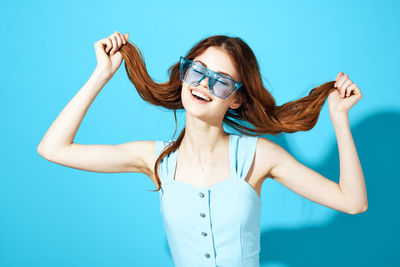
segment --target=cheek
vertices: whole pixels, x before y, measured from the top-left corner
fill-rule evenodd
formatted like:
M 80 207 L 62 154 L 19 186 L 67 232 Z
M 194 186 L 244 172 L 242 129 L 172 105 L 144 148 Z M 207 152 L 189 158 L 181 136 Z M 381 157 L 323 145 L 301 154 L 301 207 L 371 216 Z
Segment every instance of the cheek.
M 189 89 L 187 85 L 183 85 L 181 91 L 181 97 L 182 105 L 186 108 L 190 101 L 190 97 L 189 93 L 190 93 Z
M 214 102 L 207 105 L 208 106 L 207 113 L 210 114 L 221 114 L 225 113 L 229 106 L 229 101 L 227 100 L 220 99 L 216 96 L 212 102 Z M 184 83 L 182 84 L 181 95 L 181 99 L 183 107 L 186 109 L 190 108 L 193 105 L 191 97 L 190 86 Z
M 182 98 L 187 97 L 188 87 L 187 85 L 182 85 L 181 94 L 181 96 Z

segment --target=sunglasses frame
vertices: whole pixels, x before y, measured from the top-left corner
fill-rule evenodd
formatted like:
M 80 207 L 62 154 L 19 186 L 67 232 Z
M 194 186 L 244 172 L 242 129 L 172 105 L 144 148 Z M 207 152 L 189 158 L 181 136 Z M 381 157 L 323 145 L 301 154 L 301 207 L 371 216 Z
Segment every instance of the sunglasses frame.
M 209 79 L 209 89 L 211 94 L 217 97 L 224 99 L 228 98 L 231 95 L 237 90 L 244 92 L 243 91 L 242 87 L 242 83 L 235 80 L 230 77 L 220 73 L 214 71 L 207 68 L 201 64 L 181 56 L 180 59 L 180 76 L 181 80 L 188 84 L 196 86 L 206 77 L 210 78 Z M 196 83 L 190 83 L 186 82 L 183 78 L 183 66 L 189 63 L 195 65 L 205 70 L 203 77 Z M 213 87 L 215 83 L 215 82 L 218 77 L 221 77 L 229 79 L 233 81 L 234 85 L 234 87 L 228 95 L 224 97 L 219 96 L 214 93 Z

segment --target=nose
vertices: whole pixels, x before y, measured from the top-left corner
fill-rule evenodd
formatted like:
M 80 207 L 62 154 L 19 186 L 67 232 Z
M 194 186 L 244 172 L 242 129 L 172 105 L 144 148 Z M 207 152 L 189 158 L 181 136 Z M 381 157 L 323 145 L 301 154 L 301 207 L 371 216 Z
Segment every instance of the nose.
M 207 75 L 200 83 L 202 86 L 208 89 L 209 89 L 209 78 Z

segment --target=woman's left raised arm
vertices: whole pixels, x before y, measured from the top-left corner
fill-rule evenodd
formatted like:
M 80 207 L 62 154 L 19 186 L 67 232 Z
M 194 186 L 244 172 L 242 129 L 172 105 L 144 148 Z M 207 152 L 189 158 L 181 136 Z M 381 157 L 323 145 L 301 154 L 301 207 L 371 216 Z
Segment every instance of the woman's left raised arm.
M 284 148 L 265 138 L 260 138 L 257 146 L 256 159 L 258 162 L 257 166 L 261 166 L 260 177 L 271 177 L 291 190 L 312 201 L 337 210 L 351 214 L 356 214 L 366 211 L 368 207 L 367 195 L 363 173 L 349 126 L 348 113 L 349 109 L 358 101 L 362 98 L 361 92 L 357 86 L 348 79 L 348 75 L 344 75 L 340 72 L 337 76 L 335 86 L 338 90 L 333 91 L 328 95 L 328 100 L 330 115 L 335 129 L 339 151 L 340 163 L 340 179 L 339 183 L 334 182 L 299 162 L 289 153 Z M 261 164 L 265 162 L 270 162 L 270 164 Z
M 336 134 L 340 161 L 340 176 L 339 185 L 344 197 L 347 199 L 346 203 L 352 203 L 355 209 L 362 211 L 367 210 L 368 204 L 367 195 L 364 177 L 362 169 L 355 145 L 352 136 L 349 124 L 349 119 L 348 115 L 350 108 L 354 106 L 362 97 L 361 92 L 357 85 L 350 80 L 347 74 L 339 73 L 335 80 L 336 80 L 335 87 L 339 89 L 331 92 L 328 98 L 328 102 L 330 115 Z

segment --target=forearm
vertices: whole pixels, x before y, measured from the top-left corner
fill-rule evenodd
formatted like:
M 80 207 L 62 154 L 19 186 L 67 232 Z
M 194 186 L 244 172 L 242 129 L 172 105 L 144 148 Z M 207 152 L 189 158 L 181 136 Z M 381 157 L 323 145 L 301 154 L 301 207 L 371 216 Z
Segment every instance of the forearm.
M 49 128 L 38 146 L 37 150 L 41 154 L 48 154 L 72 143 L 79 127 L 90 106 L 100 91 L 109 80 L 96 68 L 88 80 L 78 92 L 63 109 Z
M 339 185 L 344 197 L 349 204 L 349 208 L 353 211 L 364 211 L 368 205 L 366 189 L 364 177 L 362 169 L 355 145 L 352 136 L 349 125 L 348 114 L 344 114 L 337 117 L 333 122 L 336 134 L 340 161 L 340 178 Z

